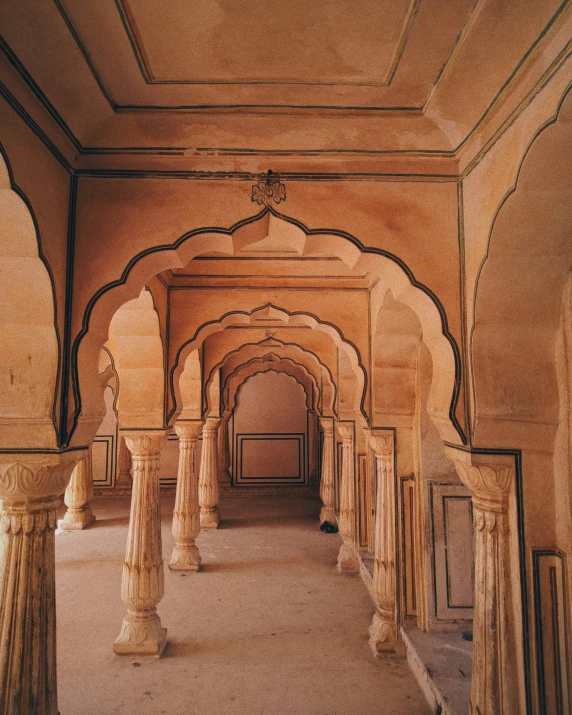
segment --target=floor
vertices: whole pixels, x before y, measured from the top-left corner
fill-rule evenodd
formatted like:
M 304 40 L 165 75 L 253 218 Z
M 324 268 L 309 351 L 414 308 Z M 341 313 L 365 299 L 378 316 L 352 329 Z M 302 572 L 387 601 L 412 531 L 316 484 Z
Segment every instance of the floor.
M 170 526 L 173 498 L 163 499 L 163 553 L 165 561 L 165 595 L 158 609 L 170 641 L 162 659 L 115 656 L 111 650 L 125 610 L 120 598 L 121 567 L 125 546 L 129 499 L 96 499 L 93 509 L 99 520 L 83 532 L 61 532 L 56 536 L 58 631 L 58 692 L 60 715 L 367 715 L 430 714 L 429 708 L 403 656 L 372 657 L 366 637 L 374 607 L 359 575 L 339 575 L 335 568 L 340 536 L 325 534 L 318 529 L 319 500 L 306 498 L 290 499 L 271 497 L 239 498 L 227 497 L 220 502 L 223 521 L 219 530 L 201 532 L 198 543 L 205 567 L 197 574 L 170 573 L 167 566 L 173 544 Z

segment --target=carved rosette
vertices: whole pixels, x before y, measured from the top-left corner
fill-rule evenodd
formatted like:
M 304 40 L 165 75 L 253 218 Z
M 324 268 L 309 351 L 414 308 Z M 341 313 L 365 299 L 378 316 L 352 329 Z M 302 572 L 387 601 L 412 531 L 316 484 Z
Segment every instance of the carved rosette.
M 339 532 L 343 540 L 338 557 L 338 569 L 342 572 L 355 572 L 359 570 L 359 563 L 355 546 L 355 475 L 354 452 L 354 422 L 341 422 L 336 425 L 342 441 L 342 458 L 340 488 L 340 509 L 338 521 Z
M 475 454 L 447 447 L 448 456 L 453 460 L 460 479 L 473 493 L 475 540 L 475 593 L 473 631 L 473 669 L 470 708 L 471 715 L 516 715 L 519 711 L 519 686 L 515 655 L 517 643 L 512 607 L 509 504 L 514 485 L 514 459 L 513 455 Z
M 90 448 L 86 457 L 78 462 L 72 473 L 70 481 L 64 493 L 64 500 L 67 510 L 61 525 L 62 530 L 71 530 L 84 529 L 96 520 L 91 508 L 91 501 L 93 497 L 93 482 L 91 448 Z
M 202 430 L 202 421 L 186 421 L 175 424 L 175 430 L 179 438 L 179 462 L 175 505 L 173 516 L 172 532 L 175 539 L 175 545 L 169 565 L 170 570 L 196 571 L 200 568 L 201 558 L 195 541 L 200 531 L 199 507 L 198 494 L 198 476 L 197 459 L 198 439 Z
M 220 425 L 218 429 L 218 481 L 220 486 L 229 487 L 231 486 L 231 477 L 229 469 L 230 465 L 230 455 L 228 441 L 228 425 L 230 414 L 223 417 Z
M 121 594 L 127 610 L 120 633 L 114 644 L 114 652 L 119 654 L 160 656 L 166 643 L 166 629 L 162 628 L 156 608 L 163 595 L 164 589 L 159 492 L 159 454 L 168 439 L 168 430 L 144 432 L 124 432 L 125 441 L 132 455 L 133 483 L 130 518 L 125 559 L 123 566 Z
M 337 519 L 335 513 L 334 469 L 334 449 L 333 418 L 321 418 L 320 422 L 323 432 L 322 462 L 321 466 L 320 497 L 323 503 L 323 506 L 320 512 L 320 523 L 328 522 L 332 524 L 337 524 Z
M 2 597 L 0 612 L 0 712 L 12 715 L 27 713 L 38 715 L 57 715 L 55 607 L 55 543 L 56 511 L 61 502 L 61 497 L 77 460 L 85 455 L 84 451 L 61 454 L 27 454 L 2 456 L 11 460 L 0 463 L 0 593 Z
M 217 470 L 217 432 L 221 421 L 220 418 L 207 418 L 203 430 L 203 439 L 199 477 L 200 528 L 218 528 L 220 521 L 220 515 L 218 507 L 219 497 L 219 490 Z
M 124 438 L 120 436 L 119 444 L 119 448 L 117 466 L 117 476 L 115 484 L 116 489 L 130 490 L 132 486 L 131 467 L 131 454 L 127 446 Z
M 375 454 L 377 490 L 373 584 L 373 591 L 377 604 L 377 609 L 370 627 L 370 645 L 375 656 L 384 651 L 395 649 L 397 642 L 397 588 L 396 565 L 396 530 L 394 444 L 394 433 L 390 430 L 371 432 L 370 437 L 370 444 Z

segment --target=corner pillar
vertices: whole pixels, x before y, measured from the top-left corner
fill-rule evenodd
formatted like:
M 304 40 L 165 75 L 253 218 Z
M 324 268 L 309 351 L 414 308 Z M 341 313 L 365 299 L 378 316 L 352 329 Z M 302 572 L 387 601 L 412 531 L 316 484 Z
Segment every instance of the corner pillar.
M 175 545 L 169 565 L 170 570 L 181 571 L 198 571 L 201 563 L 201 558 L 195 542 L 200 530 L 198 490 L 198 475 L 197 462 L 198 440 L 202 430 L 202 421 L 183 421 L 175 424 L 175 430 L 179 438 L 179 461 L 175 505 L 173 515 L 172 533 L 175 539 Z
M 320 490 L 320 497 L 323 503 L 320 513 L 320 523 L 328 522 L 334 525 L 338 522 L 335 513 L 334 469 L 334 443 L 333 418 L 321 418 L 320 422 L 323 432 Z
M 375 454 L 377 495 L 376 502 L 376 517 L 374 529 L 374 569 L 372 587 L 377 606 L 369 631 L 369 642 L 375 656 L 379 656 L 383 651 L 395 650 L 397 643 L 397 587 L 396 564 L 397 555 L 396 542 L 396 505 L 395 482 L 394 439 L 393 431 L 389 430 L 370 432 L 370 444 Z
M 475 600 L 474 604 L 472 685 L 469 711 L 471 715 L 516 715 L 520 712 L 518 675 L 515 655 L 517 651 L 510 572 L 510 543 L 509 501 L 513 490 L 515 469 L 513 455 L 474 454 L 450 448 L 446 448 L 464 485 L 473 491 L 473 512 L 475 535 Z
M 57 715 L 55 571 L 55 541 L 56 513 L 71 473 L 79 457 L 86 456 L 83 451 L 60 454 L 5 454 L 0 456 L 0 593 L 2 597 L 0 612 L 0 711 L 5 715 L 22 715 L 27 712 L 36 715 Z
M 115 489 L 131 490 L 132 486 L 131 467 L 131 454 L 123 436 L 119 436 L 119 446 L 117 466 L 117 476 L 115 484 Z
M 220 521 L 220 515 L 218 507 L 219 497 L 219 489 L 217 469 L 217 431 L 221 422 L 220 418 L 207 418 L 203 430 L 203 439 L 199 477 L 200 528 L 218 528 Z
M 77 463 L 72 473 L 70 481 L 64 493 L 64 501 L 67 507 L 66 513 L 59 527 L 64 530 L 80 530 L 85 528 L 95 521 L 95 516 L 92 511 L 91 504 L 94 494 L 92 464 L 92 454 L 90 446 L 87 456 Z
M 230 415 L 229 415 L 222 418 L 218 431 L 218 481 L 220 486 L 229 487 L 232 485 L 230 471 L 229 472 L 230 462 L 230 454 L 228 440 L 228 426 Z
M 359 562 L 356 550 L 355 541 L 356 530 L 355 523 L 356 518 L 355 507 L 355 491 L 354 422 L 337 422 L 338 432 L 342 440 L 342 458 L 340 488 L 340 511 L 338 521 L 339 532 L 343 541 L 338 557 L 338 571 L 343 572 L 359 572 Z
M 113 651 L 118 654 L 135 655 L 152 655 L 160 657 L 166 644 L 166 629 L 162 628 L 160 619 L 156 608 L 164 593 L 164 579 L 161 540 L 161 522 L 159 496 L 159 459 L 161 450 L 167 441 L 168 431 L 163 430 L 122 432 L 132 457 L 133 483 L 130 517 L 125 558 L 123 566 L 121 594 L 127 610 L 119 635 L 114 644 Z

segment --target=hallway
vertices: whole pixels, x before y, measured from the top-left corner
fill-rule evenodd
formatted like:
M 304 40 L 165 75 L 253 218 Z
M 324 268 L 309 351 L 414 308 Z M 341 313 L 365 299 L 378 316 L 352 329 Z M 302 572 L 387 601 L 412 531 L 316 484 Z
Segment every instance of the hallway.
M 174 541 L 171 532 L 172 498 L 163 498 L 162 538 L 165 567 L 165 596 L 157 608 L 168 633 L 168 646 L 162 659 L 114 656 L 112 647 L 126 609 L 120 598 L 121 571 L 127 531 L 129 503 L 128 498 L 96 499 L 93 505 L 98 520 L 86 531 L 62 532 L 56 536 L 58 647 L 58 696 L 61 715 L 211 715 L 393 715 L 430 713 L 404 658 L 392 656 L 374 660 L 367 641 L 374 606 L 359 575 L 339 575 L 335 567 L 341 537 L 323 534 L 318 528 L 319 500 L 258 497 L 221 499 L 221 529 L 201 532 L 197 541 L 204 564 L 199 574 L 172 573 L 167 567 Z

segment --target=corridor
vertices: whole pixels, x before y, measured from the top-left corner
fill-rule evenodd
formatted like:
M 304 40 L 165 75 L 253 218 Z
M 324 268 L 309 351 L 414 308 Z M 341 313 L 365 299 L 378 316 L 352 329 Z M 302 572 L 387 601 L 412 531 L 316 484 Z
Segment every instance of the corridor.
M 163 659 L 115 656 L 112 647 L 126 609 L 120 597 L 121 570 L 127 533 L 129 498 L 96 499 L 92 505 L 98 520 L 85 531 L 61 532 L 56 535 L 56 569 L 58 636 L 58 694 L 60 715 L 327 715 L 424 714 L 430 712 L 404 658 L 392 655 L 374 660 L 368 644 L 368 629 L 375 608 L 359 575 L 339 575 L 335 567 L 341 539 L 338 534 L 326 535 L 318 529 L 319 500 L 306 498 L 291 499 L 253 496 L 221 499 L 222 522 L 219 530 L 201 531 L 197 541 L 204 564 L 199 573 L 172 573 L 167 566 L 174 542 L 171 533 L 172 498 L 162 499 L 162 532 L 165 569 L 165 596 L 157 608 L 168 633 L 168 644 Z

